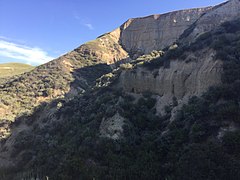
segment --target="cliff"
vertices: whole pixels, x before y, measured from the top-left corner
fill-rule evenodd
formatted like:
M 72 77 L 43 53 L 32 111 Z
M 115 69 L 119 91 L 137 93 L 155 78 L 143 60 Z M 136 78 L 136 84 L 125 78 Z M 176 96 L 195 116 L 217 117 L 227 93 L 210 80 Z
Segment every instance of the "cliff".
M 204 13 L 210 10 L 212 8 L 208 7 L 209 8 L 201 8 L 178 11 L 173 12 L 160 15 L 152 15 L 147 17 L 137 18 L 133 18 L 128 20 L 118 28 L 111 32 L 105 34 L 99 37 L 95 40 L 89 42 L 83 45 L 76 49 L 76 51 L 81 53 L 88 54 L 94 56 L 98 59 L 103 61 L 109 64 L 112 64 L 118 61 L 126 60 L 130 61 L 129 57 L 134 58 L 134 59 L 143 54 L 147 54 L 154 50 L 159 50 L 173 44 L 188 27 L 193 23 Z
M 180 58 L 173 59 L 169 59 L 169 68 L 161 67 L 158 69 L 150 70 L 145 68 L 139 67 L 123 72 L 120 77 L 120 87 L 121 87 L 128 92 L 139 93 L 150 92 L 159 96 L 157 109 L 159 113 L 163 113 L 165 105 L 171 105 L 173 97 L 177 99 L 180 105 L 187 102 L 188 99 L 193 96 L 198 96 L 205 92 L 209 87 L 221 84 L 221 75 L 223 71 L 222 62 L 218 60 L 213 60 L 216 52 L 211 49 L 200 50 L 196 52 L 185 52 L 185 56 L 181 61 Z M 236 19 L 240 17 L 240 0 L 231 0 L 211 8 L 207 8 L 179 11 L 161 15 L 156 15 L 143 18 L 128 20 L 122 27 L 122 34 L 121 41 L 123 46 L 130 52 L 135 52 L 136 58 L 141 54 L 147 54 L 153 50 L 160 49 L 171 45 L 175 42 L 181 44 L 191 44 L 191 42 L 195 42 L 197 38 L 205 33 L 217 28 L 223 23 Z M 143 36 L 139 35 L 138 32 L 142 32 L 139 34 L 144 34 Z
M 195 38 L 203 33 L 211 30 L 217 26 L 227 21 L 230 21 L 235 19 L 239 17 L 240 15 L 240 1 L 238 0 L 230 0 L 228 1 L 217 6 L 216 6 L 209 11 L 202 15 L 196 22 L 192 27 L 192 28 L 188 35 L 189 37 L 186 39 L 189 41 L 193 41 Z
M 160 50 L 164 48 L 173 44 L 188 27 L 192 24 L 204 13 L 210 10 L 212 8 L 208 7 L 209 8 L 202 8 L 177 11 L 160 15 L 154 15 L 146 17 L 140 18 L 130 19 L 120 27 L 121 29 L 121 33 L 120 42 L 126 51 L 130 53 L 132 57 L 142 55 L 140 54 L 145 54 L 149 53 L 153 50 Z
M 160 50 L 169 46 L 178 41 L 181 36 L 189 36 L 188 41 L 192 41 L 199 35 L 210 30 L 224 22 L 232 20 L 240 15 L 240 6 L 238 0 L 231 0 L 216 6 L 211 7 L 183 10 L 162 14 L 157 14 L 145 17 L 137 18 L 132 18 L 128 20 L 118 28 L 111 32 L 103 35 L 94 40 L 80 46 L 76 51 L 82 53 L 94 55 L 99 60 L 103 61 L 109 64 L 112 64 L 118 61 L 124 60 L 129 61 L 130 59 L 135 59 L 141 55 L 149 53 L 154 50 Z
M 132 70 L 123 71 L 120 76 L 120 85 L 124 90 L 128 92 L 137 93 L 141 94 L 146 92 L 155 94 L 159 96 L 158 101 L 159 101 L 158 112 L 164 112 L 164 107 L 171 104 L 174 96 L 179 103 L 183 102 L 186 103 L 189 97 L 201 95 L 204 92 L 211 86 L 215 86 L 221 84 L 222 62 L 218 60 L 214 60 L 215 53 L 213 50 L 205 49 L 199 51 L 196 53 L 189 52 L 185 60 L 179 59 L 174 59 L 170 60 L 169 68 L 162 67 L 149 71 L 149 69 L 140 66 Z

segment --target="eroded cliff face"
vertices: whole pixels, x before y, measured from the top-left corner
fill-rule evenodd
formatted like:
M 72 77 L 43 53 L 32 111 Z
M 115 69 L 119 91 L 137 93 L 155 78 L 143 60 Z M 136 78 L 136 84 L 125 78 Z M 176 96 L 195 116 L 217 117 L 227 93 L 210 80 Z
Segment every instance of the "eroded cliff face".
M 222 23 L 233 19 L 240 15 L 240 0 L 231 0 L 214 7 L 199 8 L 177 11 L 164 14 L 160 14 L 139 18 L 131 18 L 118 28 L 111 32 L 103 35 L 94 40 L 84 44 L 75 50 L 78 53 L 93 56 L 98 60 L 110 64 L 125 60 L 128 61 L 132 59 L 128 58 L 136 59 L 138 56 L 149 53 L 154 50 L 160 50 L 171 45 L 178 40 L 185 30 L 192 28 L 187 34 L 187 41 L 193 41 L 198 35 L 211 30 Z
M 134 18 L 130 19 L 118 28 L 111 32 L 103 35 L 98 38 L 83 45 L 76 49 L 76 51 L 82 53 L 91 55 L 96 57 L 96 58 L 109 64 L 112 64 L 118 61 L 130 60 L 129 56 L 134 59 L 143 54 L 146 54 L 154 50 L 159 50 L 173 44 L 188 27 L 192 24 L 204 13 L 210 10 L 212 8 L 208 7 L 209 8 L 202 8 L 177 11 L 160 15 L 161 14 L 140 18 Z
M 129 19 L 128 21 L 121 26 L 121 35 L 120 40 L 122 45 L 133 57 L 141 54 L 145 54 L 150 52 L 153 50 L 159 50 L 164 48 L 174 43 L 186 29 L 200 17 L 204 13 L 210 10 L 212 8 L 208 7 L 209 8 L 202 8 L 177 11 L 165 14 L 159 15 L 154 15 L 142 18 Z
M 231 0 L 216 6 L 209 11 L 208 11 L 201 17 L 197 20 L 192 31 L 187 39 L 189 41 L 193 41 L 197 36 L 202 34 L 203 33 L 211 30 L 215 27 L 227 21 L 231 21 L 240 16 L 240 1 L 238 0 Z
M 131 70 L 123 71 L 120 77 L 120 86 L 126 91 L 136 93 L 140 93 L 149 92 L 155 94 L 159 96 L 159 104 L 158 108 L 159 112 L 163 112 L 164 106 L 171 104 L 174 96 L 180 102 L 185 102 L 192 96 L 196 95 L 196 96 L 200 95 L 204 92 L 211 86 L 217 85 L 221 83 L 222 62 L 214 59 L 214 51 L 207 49 L 203 50 L 194 54 L 189 54 L 185 60 L 170 60 L 170 67 L 168 68 L 161 67 L 161 68 L 151 71 L 145 68 L 138 67 L 138 68 Z
M 127 51 L 135 53 L 134 55 L 150 53 L 149 52 L 154 49 L 160 49 L 172 44 L 178 39 L 179 42 L 184 41 L 189 43 L 195 40 L 199 35 L 212 30 L 225 22 L 233 20 L 240 16 L 240 0 L 231 0 L 211 8 L 196 9 L 190 10 L 179 11 L 162 15 L 155 15 L 144 18 L 132 19 L 127 22 L 122 26 L 121 41 L 123 46 Z M 137 93 L 150 92 L 156 94 L 158 97 L 158 112 L 162 113 L 165 106 L 171 104 L 173 97 L 176 97 L 180 105 L 186 102 L 192 96 L 198 96 L 205 92 L 209 87 L 221 84 L 222 63 L 221 61 L 213 59 L 215 52 L 209 48 L 195 53 L 189 53 L 187 58 L 183 60 L 178 59 L 174 60 L 170 60 L 170 68 L 164 68 L 162 67 L 153 71 L 139 67 L 132 70 L 123 72 L 120 77 L 120 83 L 125 91 Z M 141 32 L 142 36 L 138 35 L 138 32 Z M 180 35 L 182 39 L 179 40 Z

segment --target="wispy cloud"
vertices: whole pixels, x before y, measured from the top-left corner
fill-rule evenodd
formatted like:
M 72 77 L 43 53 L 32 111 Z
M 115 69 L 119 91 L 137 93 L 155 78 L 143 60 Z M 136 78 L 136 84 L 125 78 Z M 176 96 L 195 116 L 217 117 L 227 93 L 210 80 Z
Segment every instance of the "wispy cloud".
M 88 23 L 82 25 L 86 26 L 89 30 L 93 30 L 94 28 L 92 24 Z
M 80 22 L 81 25 L 86 27 L 90 30 L 94 30 L 94 27 L 90 22 L 89 18 L 81 18 L 81 17 L 77 12 L 73 12 L 73 17 L 76 21 Z
M 76 14 L 74 14 L 74 18 L 77 20 L 80 20 L 81 19 L 80 16 L 79 16 Z
M 39 48 L 33 47 L 31 47 L 23 45 L 8 41 L 5 37 L 5 39 L 1 38 L 3 39 L 0 39 L 0 56 L 16 59 L 22 60 L 29 64 L 42 64 L 54 59 L 54 58 L 50 56 L 43 50 Z

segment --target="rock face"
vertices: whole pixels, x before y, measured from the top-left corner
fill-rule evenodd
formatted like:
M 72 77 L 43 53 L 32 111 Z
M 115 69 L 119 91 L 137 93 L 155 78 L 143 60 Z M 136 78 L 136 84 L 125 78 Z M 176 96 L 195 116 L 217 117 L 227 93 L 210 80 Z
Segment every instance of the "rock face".
M 164 48 L 170 45 L 175 42 L 186 29 L 193 23 L 204 13 L 212 9 L 209 7 L 207 8 L 191 9 L 187 10 L 177 11 L 161 15 L 154 15 L 142 18 L 129 19 L 128 21 L 121 26 L 121 34 L 120 41 L 125 50 L 134 55 L 150 53 L 153 50 L 159 50 Z
M 73 51 L 86 57 L 87 56 L 93 57 L 98 61 L 104 62 L 108 64 L 113 64 L 119 61 L 130 60 L 129 56 L 134 59 L 143 54 L 147 54 L 154 50 L 160 50 L 171 45 L 179 39 L 183 32 L 194 25 L 194 27 L 189 34 L 188 40 L 193 40 L 197 35 L 210 30 L 223 22 L 230 20 L 240 15 L 240 4 L 239 0 L 232 0 L 214 7 L 200 8 L 177 11 L 160 15 L 161 14 L 138 18 L 131 18 L 118 28 L 111 32 L 102 35 L 95 40 L 85 43 Z
M 98 57 L 96 58 L 110 64 L 123 60 L 129 60 L 129 56 L 134 59 L 143 54 L 149 53 L 153 50 L 159 50 L 173 44 L 188 27 L 192 24 L 204 13 L 210 10 L 212 8 L 208 7 L 209 8 L 202 8 L 185 10 L 168 13 L 161 15 L 159 14 L 141 18 L 134 18 L 130 19 L 118 28 L 111 32 L 105 34 L 101 36 L 95 40 L 89 42 L 77 48 L 77 51 L 83 53 Z
M 135 55 L 143 53 L 147 53 L 151 51 L 163 48 L 172 44 L 182 35 L 185 41 L 190 42 L 195 40 L 198 35 L 211 30 L 224 22 L 236 19 L 240 16 L 240 0 L 231 0 L 212 8 L 208 8 L 188 10 L 174 12 L 162 15 L 156 15 L 143 18 L 131 19 L 121 26 L 121 42 L 123 47 L 131 54 L 131 52 Z M 120 86 L 122 86 L 125 91 L 137 93 L 150 92 L 159 95 L 159 101 L 157 109 L 161 112 L 164 106 L 168 105 L 172 102 L 172 98 L 176 97 L 179 102 L 186 102 L 189 97 L 202 94 L 205 91 L 211 86 L 217 85 L 221 83 L 221 79 L 222 65 L 221 61 L 217 61 L 213 60 L 214 52 L 211 50 L 205 50 L 189 55 L 188 59 L 193 59 L 192 61 L 170 60 L 170 68 L 164 68 L 156 69 L 152 72 L 146 69 L 138 67 L 137 69 L 123 72 L 120 77 Z
M 177 97 L 177 100 L 183 101 L 188 99 L 190 97 L 196 95 L 196 96 L 201 94 L 205 91 L 211 86 L 217 85 L 221 83 L 222 62 L 213 59 L 215 53 L 210 50 L 204 50 L 195 54 L 189 54 L 189 57 L 191 57 L 192 61 L 174 60 L 170 61 L 170 68 L 166 68 L 162 67 L 153 71 L 149 71 L 148 69 L 144 68 L 139 68 L 123 72 L 120 77 L 120 85 L 125 91 L 137 93 L 150 92 L 156 94 L 160 96 L 159 100 L 161 103 L 160 109 L 172 102 L 173 97 Z
M 121 138 L 123 133 L 123 129 L 124 121 L 125 119 L 117 113 L 113 116 L 113 117 L 105 119 L 102 120 L 100 127 L 100 135 L 101 137 L 105 137 L 110 138 L 116 140 Z
M 83 53 L 90 54 L 97 57 L 97 59 L 101 60 L 110 64 L 123 60 L 130 60 L 129 56 L 134 59 L 143 54 L 147 54 L 154 50 L 160 50 L 171 45 L 178 40 L 180 36 L 184 33 L 184 31 L 191 27 L 192 29 L 187 35 L 189 36 L 188 41 L 194 40 L 199 34 L 209 31 L 222 23 L 233 19 L 240 15 L 240 4 L 239 0 L 231 0 L 214 7 L 200 8 L 177 11 L 160 15 L 160 14 L 139 18 L 133 18 L 126 21 L 125 23 L 115 30 L 109 33 L 103 35 L 98 38 L 83 45 L 78 48 L 77 51 Z
M 195 37 L 203 33 L 211 30 L 215 27 L 219 25 L 224 22 L 232 20 L 240 16 L 240 1 L 238 0 L 230 0 L 213 8 L 209 11 L 204 14 L 203 16 L 198 19 L 192 32 L 189 36 L 188 40 L 190 40 L 190 41 L 195 39 Z

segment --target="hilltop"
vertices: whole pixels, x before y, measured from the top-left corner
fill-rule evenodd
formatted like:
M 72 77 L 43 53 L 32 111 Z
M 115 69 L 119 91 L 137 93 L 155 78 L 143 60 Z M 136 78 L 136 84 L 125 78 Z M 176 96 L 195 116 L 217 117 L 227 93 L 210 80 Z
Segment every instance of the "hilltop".
M 0 64 L 0 78 L 13 76 L 15 75 L 19 75 L 23 73 L 28 72 L 34 69 L 34 67 L 30 65 L 21 63 L 3 63 L 5 64 Z
M 24 74 L 22 73 L 28 72 L 34 69 L 34 67 L 30 65 L 21 63 L 2 63 L 4 64 L 0 64 L 0 82 L 5 82 L 7 79 L 17 75 Z
M 34 69 L 36 67 L 27 64 L 19 63 L 2 63 L 4 64 L 0 64 L 0 83 L 4 83 L 5 82 L 9 79 L 13 78 L 15 76 L 20 75 L 24 73 L 28 72 Z

